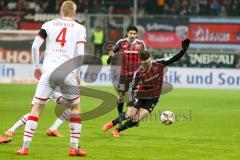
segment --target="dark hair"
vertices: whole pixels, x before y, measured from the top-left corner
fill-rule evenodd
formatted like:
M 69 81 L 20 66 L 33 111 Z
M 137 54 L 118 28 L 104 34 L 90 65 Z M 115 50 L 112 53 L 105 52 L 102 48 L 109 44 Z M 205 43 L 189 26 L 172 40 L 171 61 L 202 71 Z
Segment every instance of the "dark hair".
M 135 31 L 138 32 L 138 28 L 136 26 L 132 25 L 131 25 L 127 28 L 127 32 L 131 31 Z
M 148 51 L 142 50 L 144 51 L 141 51 L 139 55 L 140 59 L 145 61 L 146 60 L 150 57 L 151 57 L 151 55 Z

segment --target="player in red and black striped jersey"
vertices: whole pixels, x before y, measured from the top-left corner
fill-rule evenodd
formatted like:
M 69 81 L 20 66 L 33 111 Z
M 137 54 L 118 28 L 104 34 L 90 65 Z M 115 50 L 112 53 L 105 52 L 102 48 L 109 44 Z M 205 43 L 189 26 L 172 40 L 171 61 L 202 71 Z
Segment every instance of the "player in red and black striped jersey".
M 141 66 L 135 71 L 133 78 L 132 84 L 132 88 L 135 94 L 134 99 L 134 107 L 129 107 L 126 113 L 121 114 L 114 120 L 109 122 L 103 126 L 103 131 L 105 132 L 114 126 L 120 121 L 129 119 L 125 124 L 118 128 L 113 131 L 113 137 L 119 137 L 119 132 L 132 127 L 136 125 L 140 121 L 148 116 L 152 111 L 156 105 L 162 91 L 162 87 L 164 74 L 164 68 L 169 65 L 179 60 L 186 53 L 191 40 L 187 39 L 182 42 L 182 50 L 172 57 L 168 59 L 162 59 L 152 60 L 152 59 L 148 51 L 144 51 L 140 53 L 141 62 Z
M 108 64 L 110 63 L 112 58 L 115 54 L 115 53 L 119 53 L 120 54 L 122 59 L 121 62 L 121 71 L 118 86 L 118 100 L 117 105 L 119 114 L 121 114 L 123 110 L 124 102 L 124 97 L 125 93 L 129 90 L 129 84 L 131 83 L 133 75 L 135 71 L 139 66 L 140 62 L 139 54 L 140 50 L 146 50 L 146 46 L 142 40 L 137 39 L 137 35 L 138 31 L 137 27 L 133 26 L 129 26 L 127 29 L 127 37 L 118 41 L 113 48 L 113 50 L 109 52 L 109 55 Z

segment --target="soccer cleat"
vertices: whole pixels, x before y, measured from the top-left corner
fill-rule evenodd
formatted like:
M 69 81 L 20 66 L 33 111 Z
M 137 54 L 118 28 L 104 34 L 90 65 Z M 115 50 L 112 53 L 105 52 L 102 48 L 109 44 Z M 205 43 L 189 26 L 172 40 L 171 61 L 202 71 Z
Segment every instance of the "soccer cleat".
M 113 137 L 118 138 L 119 137 L 119 133 L 118 129 L 116 129 L 112 132 L 113 136 Z
M 111 120 L 110 122 L 106 123 L 102 128 L 103 132 L 106 132 L 113 127 L 113 124 Z
M 64 137 L 64 136 L 60 134 L 58 130 L 51 131 L 49 128 L 46 133 L 48 136 L 60 137 Z
M 83 156 L 83 157 L 87 155 L 87 152 L 86 152 L 79 148 L 77 149 L 76 150 L 71 147 L 69 149 L 69 156 Z
M 0 135 L 0 144 L 4 143 L 8 143 L 11 142 L 12 138 Z
M 17 155 L 28 155 L 29 149 L 27 148 L 22 148 L 17 151 L 16 152 Z
M 12 137 L 14 133 L 13 131 L 7 130 L 4 134 L 8 136 Z

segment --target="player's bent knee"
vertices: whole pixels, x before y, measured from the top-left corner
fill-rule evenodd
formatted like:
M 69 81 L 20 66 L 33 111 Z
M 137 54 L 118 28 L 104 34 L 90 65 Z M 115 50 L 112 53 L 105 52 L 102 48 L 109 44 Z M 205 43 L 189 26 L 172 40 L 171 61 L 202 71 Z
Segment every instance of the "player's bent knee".
M 142 109 L 139 109 L 138 113 L 134 116 L 134 121 L 140 121 L 148 116 L 150 113 L 148 110 L 144 109 L 140 108 Z
M 126 113 L 126 117 L 128 118 L 132 118 L 136 115 L 137 109 L 133 107 L 132 107 L 128 109 Z

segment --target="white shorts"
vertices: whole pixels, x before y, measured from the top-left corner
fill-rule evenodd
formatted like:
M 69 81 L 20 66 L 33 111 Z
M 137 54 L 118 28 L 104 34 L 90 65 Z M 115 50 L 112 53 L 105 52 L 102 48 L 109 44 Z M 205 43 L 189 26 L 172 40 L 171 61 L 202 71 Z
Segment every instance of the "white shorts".
M 79 97 L 79 88 L 76 79 L 76 74 L 73 72 L 71 72 L 66 78 L 62 80 L 60 79 L 52 79 L 50 82 L 50 74 L 46 73 L 42 74 L 42 75 L 37 86 L 36 92 L 32 102 L 32 105 L 37 104 L 46 104 L 49 98 L 53 95 L 53 91 L 56 91 L 62 93 L 62 97 L 68 101 L 68 106 L 71 106 L 79 103 L 80 102 Z

